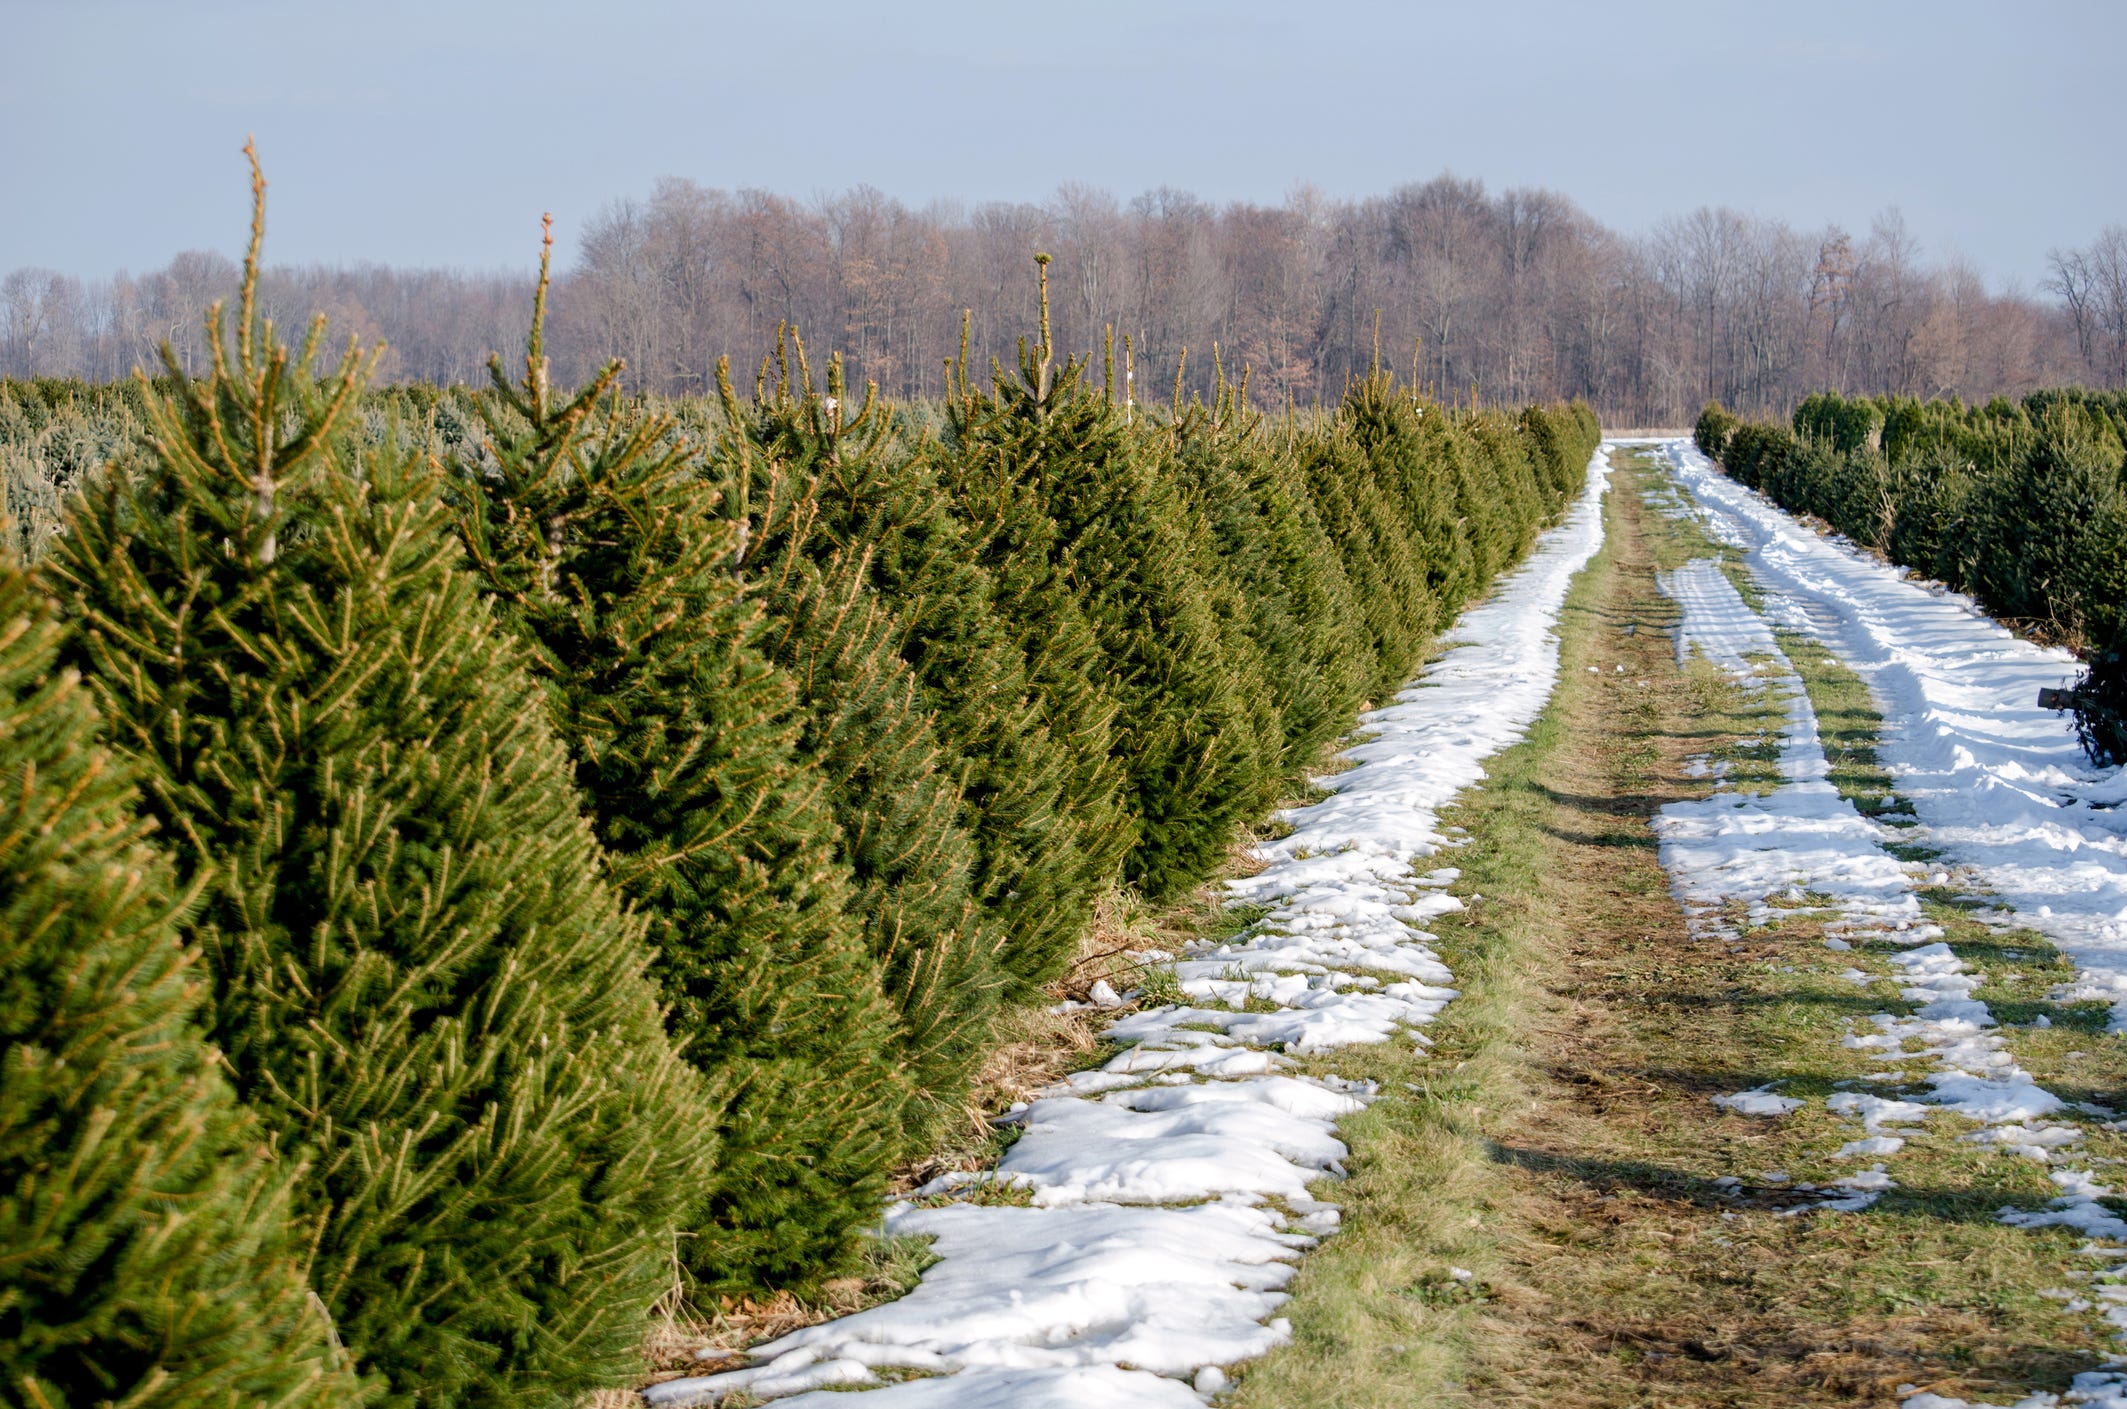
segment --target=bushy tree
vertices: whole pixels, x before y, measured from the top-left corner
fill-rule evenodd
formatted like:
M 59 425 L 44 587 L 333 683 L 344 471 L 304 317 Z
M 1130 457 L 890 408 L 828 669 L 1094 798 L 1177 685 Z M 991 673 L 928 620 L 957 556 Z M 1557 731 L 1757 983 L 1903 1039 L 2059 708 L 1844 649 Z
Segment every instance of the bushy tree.
M 1124 876 L 1152 898 L 1169 898 L 1208 875 L 1257 790 L 1263 762 L 1247 706 L 1220 650 L 1221 636 L 1175 484 L 1158 470 L 1159 450 L 1100 393 L 1088 386 L 1076 360 L 1057 366 L 1050 347 L 1044 263 L 1042 341 L 1023 350 L 1016 376 L 999 372 L 988 392 L 976 397 L 960 431 L 966 457 L 979 465 L 993 457 L 1020 481 L 1013 505 L 1019 551 L 1043 554 L 1048 596 L 1018 600 L 1030 632 L 1067 610 L 1049 596 L 1070 598 L 1093 633 L 1092 680 L 1114 703 L 1114 753 L 1124 775 L 1124 802 L 1136 824 L 1136 841 L 1123 863 Z
M 70 620 L 68 656 L 82 666 L 152 816 L 203 899 L 191 931 L 212 982 L 202 1013 L 239 1090 L 287 1151 L 309 1152 L 293 1205 L 315 1250 L 312 1279 L 341 1339 L 394 1405 L 567 1404 L 638 1374 L 641 1331 L 711 1158 L 714 1122 L 698 1076 L 665 1041 L 640 924 L 619 903 L 516 642 L 496 624 L 467 573 L 425 460 L 347 436 L 342 423 L 362 379 L 355 351 L 322 383 L 311 376 L 318 330 L 293 359 L 254 310 L 264 183 L 253 171 L 260 202 L 232 349 L 211 317 L 212 372 L 147 397 L 153 441 L 74 511 L 49 568 Z
M 0 553 L 0 1250 L 0 1404 L 48 1409 L 118 1403 L 149 1409 L 233 1409 L 360 1405 L 366 1396 L 309 1300 L 302 1238 L 288 1220 L 289 1183 L 303 1172 L 297 1158 L 276 1158 L 259 1123 L 235 1103 L 214 1053 L 192 1024 L 203 978 L 176 936 L 188 900 L 131 810 L 132 791 L 123 767 L 96 742 L 96 717 L 77 675 L 55 668 L 60 629 L 22 571 Z
M 1266 778 L 1273 786 L 1290 783 L 1315 760 L 1321 748 L 1345 728 L 1364 691 L 1370 647 L 1336 547 L 1315 517 L 1300 487 L 1294 428 L 1266 426 L 1264 418 L 1248 410 L 1239 388 L 1221 386 L 1211 408 L 1194 407 L 1175 423 L 1174 473 L 1194 517 L 1208 536 L 1203 573 L 1221 593 L 1214 601 L 1227 615 L 1226 634 L 1244 634 L 1255 660 L 1243 662 L 1277 727 L 1276 756 Z
M 720 1158 L 682 1256 L 698 1277 L 719 1290 L 797 1285 L 838 1267 L 858 1228 L 873 1218 L 891 1159 L 904 1147 L 907 1082 L 893 1064 L 896 1022 L 856 919 L 824 770 L 797 748 L 804 721 L 792 682 L 758 650 L 765 614 L 740 575 L 745 525 L 723 519 L 671 423 L 619 400 L 614 367 L 570 399 L 551 393 L 543 343 L 545 257 L 521 385 L 494 364 L 495 398 L 476 408 L 486 423 L 454 486 L 459 531 L 482 588 L 522 635 L 618 885 L 647 915 L 657 976 L 675 1040 L 725 1095 Z
M 2079 737 L 2090 757 L 2101 766 L 2127 765 L 2127 629 L 2122 629 L 2104 649 L 2095 654 L 2076 691 L 2076 720 Z
M 1071 564 L 1045 502 L 1043 462 L 1050 428 L 1020 401 L 975 387 L 962 359 L 947 402 L 947 435 L 933 447 L 936 478 L 960 524 L 967 551 L 991 581 L 991 612 L 1007 644 L 1021 657 L 1028 696 L 1023 728 L 1042 732 L 1062 757 L 1054 813 L 1060 821 L 1030 868 L 1031 895 L 1047 895 L 1053 919 L 1045 932 L 1029 931 L 1024 979 L 1050 979 L 1074 950 L 1098 900 L 1117 880 L 1140 834 L 1140 822 L 1129 806 L 1112 667 L 1071 575 Z
M 2039 422 L 2023 456 L 1982 480 L 1974 507 L 1978 530 L 1970 588 L 1991 608 L 2011 617 L 2047 620 L 2068 631 L 2107 641 L 2121 621 L 2121 604 L 2127 600 L 2127 489 L 2122 483 L 2120 450 L 2107 429 L 2065 408 L 2055 408 Z
M 941 447 L 926 436 L 910 436 L 872 390 L 852 409 L 837 361 L 830 362 L 825 395 L 815 386 L 794 334 L 750 405 L 741 405 L 726 376 L 722 380 L 728 424 L 752 447 L 752 472 L 774 476 L 744 490 L 747 502 L 776 511 L 754 515 L 756 564 L 794 552 L 823 570 L 848 551 L 861 549 L 866 589 L 899 623 L 898 645 L 960 789 L 963 815 L 976 850 L 971 886 L 997 938 L 996 959 L 1018 997 L 1027 997 L 1057 973 L 1082 933 L 1093 898 L 1112 872 L 1086 876 L 1084 828 L 1100 823 L 1070 806 L 1070 749 L 1054 734 L 1028 679 L 1028 658 L 995 605 L 996 582 L 941 473 Z
M 727 394 L 728 428 L 718 439 L 710 473 L 746 538 L 742 572 L 768 613 L 760 647 L 795 683 L 806 715 L 797 746 L 826 776 L 844 858 L 856 878 L 854 908 L 898 1019 L 895 1053 L 915 1093 L 907 1148 L 919 1148 L 963 1099 L 1011 980 L 1001 962 L 1004 934 L 977 898 L 979 854 L 954 749 L 941 737 L 915 672 L 902 654 L 906 625 L 872 581 L 873 543 L 819 540 L 819 505 L 813 496 L 814 463 L 790 459 L 791 441 L 771 422 L 747 414 Z M 808 395 L 795 412 L 812 422 L 808 435 L 833 438 L 840 408 Z

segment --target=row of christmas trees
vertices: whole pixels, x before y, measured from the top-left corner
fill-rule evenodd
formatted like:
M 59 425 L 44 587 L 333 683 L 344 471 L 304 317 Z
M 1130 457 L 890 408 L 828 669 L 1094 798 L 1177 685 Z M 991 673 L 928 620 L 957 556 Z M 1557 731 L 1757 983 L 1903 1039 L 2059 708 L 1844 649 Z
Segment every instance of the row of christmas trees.
M 1812 396 L 1798 406 L 1790 422 L 1738 420 L 1714 402 L 1703 410 L 1694 432 L 1698 447 L 1736 479 L 1796 513 L 1818 516 L 1852 539 L 1973 597 L 1993 615 L 2077 649 L 2091 663 L 2071 697 L 2081 739 L 2093 760 L 2107 767 L 2127 762 L 2127 393 L 2066 388 L 2034 391 L 2018 403 L 1999 398 L 1983 406 L 1946 400 Z
M 834 1267 L 875 1211 L 889 1168 L 923 1148 L 963 1096 L 1001 1006 L 1033 998 L 1069 958 L 1097 899 L 1119 881 L 1165 897 L 1212 873 L 1241 820 L 1270 804 L 1362 704 L 1411 675 L 1429 634 L 1523 551 L 1580 485 L 1597 429 L 1584 408 L 1450 415 L 1374 378 L 1314 421 L 1263 425 L 1236 394 L 1147 417 L 1042 340 L 985 388 L 961 369 L 935 434 L 827 377 L 818 390 L 796 345 L 742 398 L 652 412 L 600 381 L 568 397 L 547 386 L 536 313 L 524 370 L 487 393 L 363 394 L 360 356 L 323 371 L 315 337 L 292 355 L 253 306 L 257 222 L 241 306 L 209 376 L 145 388 L 151 439 L 77 500 L 36 568 L 0 564 L 0 1378 L 11 1405 L 564 1405 L 638 1377 L 645 1320 L 677 1269 L 712 1291 L 800 1284 Z

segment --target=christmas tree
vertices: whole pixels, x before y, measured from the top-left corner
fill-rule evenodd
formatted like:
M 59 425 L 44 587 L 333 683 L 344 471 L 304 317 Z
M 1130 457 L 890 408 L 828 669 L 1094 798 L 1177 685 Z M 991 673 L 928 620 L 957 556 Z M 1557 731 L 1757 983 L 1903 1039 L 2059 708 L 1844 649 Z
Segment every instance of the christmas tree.
M 1390 502 L 1384 485 L 1374 476 L 1367 449 L 1340 415 L 1338 422 L 1303 440 L 1299 446 L 1300 484 L 1325 534 L 1337 549 L 1369 648 L 1363 664 L 1364 698 L 1381 699 L 1408 679 L 1427 634 L 1436 626 L 1424 567 L 1405 521 Z
M 1315 760 L 1320 749 L 1346 727 L 1363 694 L 1368 647 L 1336 547 L 1313 518 L 1299 489 L 1295 437 L 1290 427 L 1268 429 L 1236 389 L 1223 387 L 1214 409 L 1178 422 L 1177 472 L 1184 491 L 1211 537 L 1212 571 L 1228 582 L 1245 630 L 1261 658 L 1262 688 L 1282 729 L 1276 780 L 1290 782 Z
M 916 1093 L 907 1150 L 918 1150 L 959 1105 L 986 1048 L 993 1018 L 1011 980 L 1002 962 L 1004 932 L 980 904 L 977 887 L 979 856 L 955 749 L 941 735 L 915 672 L 902 654 L 907 627 L 874 583 L 874 544 L 825 537 L 815 482 L 822 466 L 808 458 L 791 459 L 788 434 L 739 407 L 723 378 L 728 425 L 708 469 L 730 515 L 747 536 L 742 570 L 770 617 L 761 644 L 766 655 L 795 682 L 806 716 L 798 747 L 829 779 L 829 799 L 857 888 L 854 906 L 900 1022 L 895 1055 Z M 839 405 L 808 395 L 796 413 L 812 421 L 811 436 L 832 436 Z
M 353 347 L 331 376 L 314 376 L 319 328 L 293 358 L 255 309 L 264 184 L 253 168 L 257 214 L 232 348 L 218 308 L 209 318 L 212 371 L 193 383 L 166 357 L 171 378 L 146 396 L 153 441 L 73 512 L 49 568 L 71 622 L 67 650 L 93 685 L 116 747 L 135 767 L 147 812 L 203 895 L 191 930 L 212 985 L 202 1013 L 239 1090 L 287 1152 L 308 1152 L 293 1207 L 315 1249 L 312 1283 L 359 1368 L 380 1376 L 388 1405 L 566 1404 L 637 1374 L 643 1319 L 668 1280 L 674 1242 L 711 1167 L 714 1121 L 699 1077 L 666 1042 L 641 930 L 612 889 L 519 645 L 497 625 L 467 573 L 426 459 L 349 434 L 345 422 L 364 370 Z
M 645 913 L 672 1036 L 727 1095 L 718 1170 L 703 1192 L 706 1215 L 682 1248 L 690 1268 L 713 1288 L 744 1290 L 798 1283 L 835 1268 L 858 1226 L 873 1219 L 890 1159 L 901 1146 L 907 1089 L 889 1061 L 897 1023 L 855 917 L 824 770 L 797 749 L 803 719 L 791 681 L 759 652 L 764 609 L 744 591 L 745 524 L 722 518 L 670 423 L 620 401 L 614 366 L 571 399 L 553 396 L 543 345 L 547 266 L 544 256 L 522 383 L 514 385 L 495 362 L 496 398 L 479 406 L 486 432 L 463 461 L 454 496 L 471 567 L 503 616 L 522 632 L 617 883 Z
M 1161 451 L 1103 395 L 1089 388 L 1075 359 L 1057 368 L 1050 342 L 1043 257 L 1041 341 L 1022 350 L 1017 375 L 998 374 L 988 394 L 964 391 L 959 434 L 962 456 L 976 467 L 995 462 L 1018 481 L 1012 520 L 997 527 L 1015 553 L 1036 553 L 1042 596 L 1006 598 L 1029 636 L 1074 608 L 1090 627 L 1098 655 L 1077 664 L 1115 706 L 1112 752 L 1123 773 L 1125 803 L 1136 826 L 1136 842 L 1124 860 L 1124 876 L 1154 899 L 1170 897 L 1207 876 L 1231 840 L 1234 825 L 1262 792 L 1260 752 L 1242 682 L 1222 654 L 1218 619 L 1200 573 L 1195 541 L 1171 477 L 1158 472 Z
M 838 361 L 830 363 L 824 398 L 806 371 L 801 344 L 792 338 L 777 361 L 778 377 L 748 406 L 741 406 L 724 380 L 730 424 L 755 448 L 754 466 L 768 467 L 797 494 L 772 521 L 763 517 L 760 560 L 795 551 L 821 566 L 847 550 L 862 549 L 866 586 L 899 624 L 899 653 L 910 669 L 961 792 L 964 815 L 975 849 L 971 889 L 998 938 L 997 961 L 1018 997 L 1028 997 L 1061 970 L 1114 868 L 1106 846 L 1088 846 L 1084 831 L 1106 821 L 1073 805 L 1071 747 L 1054 732 L 1029 677 L 1029 657 L 995 604 L 997 583 L 980 543 L 981 527 L 965 518 L 947 486 L 947 452 L 929 439 L 906 436 L 873 391 L 850 415 Z
M 302 1240 L 287 1218 L 289 1183 L 303 1172 L 297 1160 L 275 1158 L 259 1123 L 239 1107 L 193 1021 L 203 979 L 175 933 L 188 901 L 131 811 L 132 790 L 119 762 L 95 743 L 96 718 L 77 676 L 54 668 L 61 631 L 20 570 L 0 554 L 0 1054 L 0 1357 L 5 1402 L 59 1409 L 113 1403 L 159 1408 L 359 1405 L 365 1398 L 306 1289 Z

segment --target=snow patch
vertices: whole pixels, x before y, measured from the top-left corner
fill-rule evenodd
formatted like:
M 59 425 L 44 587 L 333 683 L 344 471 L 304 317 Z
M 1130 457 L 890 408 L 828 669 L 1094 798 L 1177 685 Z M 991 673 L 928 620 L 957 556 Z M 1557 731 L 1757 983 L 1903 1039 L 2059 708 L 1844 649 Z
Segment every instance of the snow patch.
M 2083 754 L 2067 714 L 2037 707 L 2038 689 L 2072 684 L 2081 669 L 2067 652 L 2022 641 L 1978 611 L 1968 598 L 1924 585 L 1836 540 L 1811 532 L 1761 496 L 1725 477 L 1686 441 L 1664 446 L 1677 476 L 1717 536 L 1744 549 L 1752 575 L 1796 604 L 1799 622 L 1864 678 L 1884 716 L 1881 757 L 1921 824 L 1909 837 L 1939 850 L 2001 901 L 2016 919 L 2053 939 L 2078 967 L 2078 981 L 2064 997 L 2105 999 L 2115 1005 L 2115 1028 L 2127 1021 L 2127 807 L 2127 768 L 2097 769 Z
M 1099 1070 L 1072 1074 L 1011 1115 L 1023 1131 L 993 1171 L 944 1176 L 917 1193 L 945 1207 L 894 1206 L 886 1232 L 931 1238 L 938 1259 L 907 1297 L 758 1346 L 745 1368 L 657 1384 L 644 1393 L 653 1409 L 708 1403 L 737 1392 L 811 1409 L 855 1409 L 849 1391 L 890 1409 L 1194 1409 L 1226 1386 L 1226 1367 L 1262 1355 L 1292 1334 L 1277 1312 L 1299 1253 L 1336 1229 L 1339 1210 L 1308 1192 L 1344 1174 L 1335 1124 L 1376 1094 L 1366 1083 L 1289 1076 L 1287 1057 L 1412 1036 L 1457 994 L 1424 924 L 1464 904 L 1444 891 L 1460 874 L 1451 866 L 1413 872 L 1458 839 L 1437 815 L 1461 791 L 1482 780 L 1484 759 L 1522 738 L 1551 695 L 1560 668 L 1555 623 L 1571 580 L 1601 546 L 1607 451 L 1589 463 L 1586 490 L 1562 524 L 1443 640 L 1449 649 L 1388 705 L 1363 716 L 1350 770 L 1320 781 L 1332 796 L 1284 815 L 1293 832 L 1261 848 L 1271 864 L 1229 887 L 1233 903 L 1261 903 L 1269 912 L 1240 937 L 1173 957 L 1185 1003 L 1124 1015 L 1106 1034 L 1127 1047 Z M 965 1201 L 1013 1189 L 1030 1207 Z M 928 1376 L 881 1386 L 883 1369 Z M 1094 1006 L 1122 1001 L 1095 989 Z
M 1740 1114 L 1762 1116 L 1785 1116 L 1802 1107 L 1806 1103 L 1800 1099 L 1773 1095 L 1768 1085 L 1739 1093 L 1711 1097 L 1712 1103 Z

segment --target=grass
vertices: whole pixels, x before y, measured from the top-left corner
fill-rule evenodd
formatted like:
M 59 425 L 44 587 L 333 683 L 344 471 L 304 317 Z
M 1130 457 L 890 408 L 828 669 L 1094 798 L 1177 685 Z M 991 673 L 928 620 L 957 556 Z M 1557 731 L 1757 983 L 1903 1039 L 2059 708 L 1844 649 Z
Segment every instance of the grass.
M 2045 1088 L 2067 1098 L 2127 1111 L 2127 1044 L 2104 1035 L 2111 1007 L 2103 1001 L 2075 1001 L 2055 996 L 2074 979 L 2073 963 L 2039 932 L 1990 920 L 1989 896 L 1968 877 L 1940 870 L 1946 881 L 1920 891 L 1925 917 L 1945 930 L 1945 942 L 1984 982 L 1974 995 L 1986 1003 L 2001 1026 L 2010 1052 Z M 1859 810 L 1897 828 L 1918 823 L 1908 803 L 1896 796 L 1891 778 L 1877 758 L 1883 721 L 1861 678 L 1820 643 L 1795 633 L 1781 632 L 1780 643 L 1808 690 L 1831 769 L 1830 780 Z M 2085 1121 L 2085 1152 L 2101 1161 L 2127 1155 L 2119 1135 Z M 1925 846 L 1895 845 L 1890 849 L 1904 860 L 1939 864 L 1939 854 Z M 1887 970 L 1880 957 L 1870 968 Z
M 1566 722 L 1556 704 L 1538 718 L 1525 741 L 1493 761 L 1490 780 L 1451 820 L 1468 832 L 1456 893 L 1488 898 L 1436 923 L 1441 952 L 1462 992 L 1425 1031 L 1432 1044 L 1422 1050 L 1400 1043 L 1340 1052 L 1320 1065 L 1377 1082 L 1385 1096 L 1341 1127 L 1350 1151 L 1348 1181 L 1319 1191 L 1345 1206 L 1344 1228 L 1303 1262 L 1287 1312 L 1294 1325 L 1293 1342 L 1243 1370 L 1231 1402 L 1238 1406 L 1321 1404 L 1352 1406 L 1427 1404 L 1451 1398 L 1475 1351 L 1473 1312 L 1491 1299 L 1507 1254 L 1500 1242 L 1500 1189 L 1485 1115 L 1517 1106 L 1530 1092 L 1520 1039 L 1533 1000 L 1531 971 L 1518 961 L 1537 934 L 1561 921 L 1541 883 L 1550 847 L 1543 824 L 1551 808 L 1543 776 L 1562 745 Z M 1566 605 L 1570 655 L 1575 618 L 1585 616 L 1611 566 L 1606 552 L 1580 577 Z M 1466 1285 L 1452 1274 L 1459 1267 L 1473 1274 Z
M 1648 821 L 1665 802 L 1705 793 L 1687 760 L 1708 755 L 1748 771 L 1769 733 L 1763 698 L 1702 667 L 1680 672 L 1660 627 L 1675 621 L 1653 573 L 1704 551 L 1692 525 L 1652 514 L 1636 492 L 1647 471 L 1626 468 L 1611 499 L 1611 543 L 1577 583 L 1562 623 L 1564 668 L 1552 707 L 1450 819 L 1469 828 L 1458 889 L 1487 899 L 1435 925 L 1463 993 L 1428 1031 L 1433 1048 L 1338 1055 L 1336 1069 L 1381 1080 L 1391 1095 L 1346 1124 L 1352 1180 L 1323 1194 L 1345 1205 L 1347 1229 L 1306 1260 L 1293 1287 L 1294 1342 L 1243 1373 L 1235 1405 L 1799 1405 L 1889 1401 L 1902 1384 L 2006 1403 L 2099 1363 L 2104 1327 L 2041 1293 L 2062 1286 L 2080 1238 L 2064 1230 L 2008 1229 L 1994 1215 L 2005 1204 L 2036 1206 L 2054 1192 L 2041 1166 L 1958 1139 L 1970 1127 L 1943 1115 L 1905 1132 L 1911 1143 L 1891 1167 L 1900 1186 L 1863 1213 L 1788 1212 L 1813 1201 L 1797 1184 L 1820 1184 L 1857 1167 L 1832 1155 L 1860 1131 L 1822 1106 L 1836 1090 L 1887 1090 L 1880 1067 L 1839 1044 L 1850 1025 L 1904 1006 L 1884 979 L 1890 950 L 1835 954 L 1822 946 L 1822 917 L 1803 905 L 1736 940 L 1691 932 L 1669 893 Z M 1928 902 L 2009 1018 L 2061 974 L 2036 937 L 1991 931 L 1947 888 Z M 1803 650 L 1797 663 L 1832 744 L 1839 785 L 1857 799 L 1886 795 L 1866 692 Z M 2016 1059 L 2075 1094 L 2072 1060 L 2103 1086 L 2120 1044 L 2093 1036 L 2088 1013 L 2063 1012 L 2052 1027 L 2011 1033 Z M 1768 1083 L 1811 1102 L 1787 1121 L 1725 1114 L 1706 1098 Z M 2095 1132 L 2087 1153 L 2109 1159 L 2117 1136 Z

